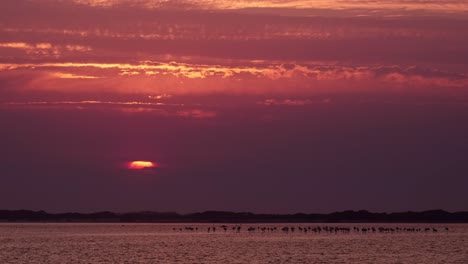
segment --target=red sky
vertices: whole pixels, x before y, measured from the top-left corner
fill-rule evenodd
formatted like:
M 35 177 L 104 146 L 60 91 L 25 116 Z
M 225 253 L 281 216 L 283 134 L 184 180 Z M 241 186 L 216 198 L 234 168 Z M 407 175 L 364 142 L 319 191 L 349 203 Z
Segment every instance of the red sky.
M 55 211 L 136 210 L 176 211 L 225 210 L 268 212 L 324 212 L 349 209 L 384 211 L 429 209 L 467 210 L 468 195 L 459 187 L 467 185 L 468 115 L 468 1 L 410 0 L 362 1 L 358 0 L 238 1 L 61 0 L 2 0 L 0 4 L 0 157 L 0 208 L 42 209 Z M 133 160 L 150 160 L 162 166 L 142 173 L 127 170 L 124 164 Z

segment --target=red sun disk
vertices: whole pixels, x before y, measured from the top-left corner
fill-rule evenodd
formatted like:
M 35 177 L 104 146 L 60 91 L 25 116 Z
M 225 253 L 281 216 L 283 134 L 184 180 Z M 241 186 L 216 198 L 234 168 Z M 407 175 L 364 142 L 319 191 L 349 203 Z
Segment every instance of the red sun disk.
M 157 167 L 157 164 L 153 162 L 149 161 L 133 161 L 129 163 L 128 168 L 134 170 L 138 170 L 150 168 L 153 168 Z

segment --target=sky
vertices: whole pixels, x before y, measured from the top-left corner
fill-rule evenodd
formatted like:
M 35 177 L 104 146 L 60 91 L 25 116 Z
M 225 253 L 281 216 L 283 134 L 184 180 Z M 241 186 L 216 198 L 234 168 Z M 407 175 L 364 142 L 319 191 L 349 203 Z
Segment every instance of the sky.
M 468 210 L 468 26 L 468 1 L 464 0 L 254 0 L 177 0 L 1 0 L 0 6 L 0 209 L 25 209 L 55 212 L 89 212 L 102 211 L 129 212 L 147 210 L 186 213 L 211 210 L 268 213 L 321 213 L 346 210 L 368 210 L 378 212 L 441 209 L 452 211 Z

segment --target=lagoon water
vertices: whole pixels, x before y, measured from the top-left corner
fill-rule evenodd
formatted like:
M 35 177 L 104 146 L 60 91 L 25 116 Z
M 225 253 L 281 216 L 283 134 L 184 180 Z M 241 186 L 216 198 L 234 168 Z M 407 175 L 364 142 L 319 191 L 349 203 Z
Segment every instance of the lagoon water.
M 392 224 L 330 224 L 330 226 L 351 227 L 390 227 L 423 228 L 430 227 L 432 231 L 383 233 L 343 232 L 299 232 L 298 227 L 323 226 L 327 224 L 243 224 L 240 232 L 232 230 L 233 224 L 228 224 L 228 231 L 224 231 L 218 224 L 111 224 L 1 223 L 0 228 L 0 263 L 225 263 L 327 263 L 430 264 L 440 264 L 445 263 L 468 264 L 468 225 Z M 277 227 L 277 231 L 246 231 L 250 227 Z M 284 232 L 280 230 L 283 226 L 296 227 L 295 232 Z M 210 227 L 217 227 L 215 232 L 207 232 Z M 191 227 L 198 230 L 186 230 L 185 227 Z M 433 232 L 431 228 L 437 228 L 438 232 Z

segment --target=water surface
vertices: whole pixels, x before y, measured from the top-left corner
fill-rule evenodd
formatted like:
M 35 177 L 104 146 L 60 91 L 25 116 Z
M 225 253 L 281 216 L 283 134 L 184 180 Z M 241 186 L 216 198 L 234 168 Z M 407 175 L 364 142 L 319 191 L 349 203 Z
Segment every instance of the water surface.
M 436 264 L 447 263 L 468 264 L 468 225 L 389 224 L 243 224 L 239 232 L 232 228 L 238 225 L 226 224 L 227 232 L 218 224 L 67 224 L 46 223 L 42 224 L 20 223 L 1 223 L 0 228 L 0 263 L 325 263 L 373 263 L 386 264 L 393 263 Z M 357 232 L 352 227 L 364 228 L 377 227 L 394 228 L 421 228 L 419 232 L 402 231 L 388 232 Z M 349 227 L 352 232 L 314 232 L 307 228 L 313 228 L 318 226 Z M 295 227 L 295 232 L 282 231 L 282 227 Z M 248 231 L 248 227 L 256 227 L 255 231 Z M 211 231 L 214 226 L 216 231 Z

